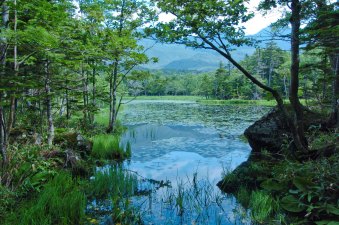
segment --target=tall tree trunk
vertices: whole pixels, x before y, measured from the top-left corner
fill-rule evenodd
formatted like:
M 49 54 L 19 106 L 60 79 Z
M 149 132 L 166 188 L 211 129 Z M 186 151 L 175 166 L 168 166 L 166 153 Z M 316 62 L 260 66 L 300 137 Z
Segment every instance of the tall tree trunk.
M 3 165 L 6 165 L 8 160 L 7 155 L 7 144 L 8 136 L 5 119 L 5 113 L 3 104 L 5 101 L 4 96 L 5 94 L 3 90 L 0 90 L 0 149 L 3 162 Z M 3 79 L 6 75 L 6 70 L 7 50 L 8 46 L 7 41 L 5 37 L 1 37 L 0 50 L 0 61 L 1 65 L 0 78 L 0 83 L 2 83 Z M 6 29 L 8 28 L 9 18 L 9 9 L 5 1 L 2 5 L 2 26 Z
M 285 97 L 288 98 L 289 98 L 289 92 L 287 86 L 287 78 L 286 74 L 284 74 L 283 81 L 284 85 L 284 89 Z
M 54 135 L 54 126 L 53 122 L 52 105 L 51 86 L 51 81 L 49 67 L 49 62 L 47 59 L 47 61 L 45 64 L 45 85 L 46 103 L 46 108 L 48 124 L 48 145 L 51 146 L 53 145 Z
M 89 115 L 88 110 L 89 112 L 88 105 L 88 79 L 86 71 L 84 69 L 83 63 L 82 61 L 81 68 L 81 73 L 83 89 L 83 107 L 84 107 L 83 111 L 84 119 L 84 123 L 86 123 L 86 125 L 89 121 Z
M 3 164 L 4 166 L 7 162 L 7 134 L 5 122 L 4 110 L 2 106 L 0 106 L 0 142 L 1 154 L 3 162 Z M 0 91 L 0 102 L 3 102 L 2 94 Z
M 300 38 L 299 40 L 300 25 L 301 17 L 300 19 L 301 5 L 299 0 L 292 0 L 291 7 L 292 13 L 290 21 L 292 27 L 291 34 L 291 78 L 290 93 L 289 97 L 292 107 L 292 121 L 293 125 L 292 133 L 294 141 L 295 147 L 296 145 L 297 150 L 305 153 L 308 151 L 308 147 L 306 138 L 305 138 L 303 113 L 303 109 L 298 97 L 299 79 L 299 52 Z
M 332 111 L 328 122 L 328 126 L 330 127 L 334 127 L 338 128 L 339 126 L 339 54 L 333 54 L 330 58 L 331 64 L 334 74 L 333 87 L 332 106 Z
M 66 97 L 66 117 L 68 121 L 70 118 L 70 112 L 69 97 L 69 89 L 68 84 L 69 82 L 67 78 L 65 82 L 66 82 L 65 99 Z
M 94 61 L 92 71 L 92 104 L 93 110 L 96 106 L 96 66 Z M 91 119 L 94 124 L 94 112 L 92 112 L 91 115 Z
M 108 133 L 113 132 L 115 128 L 117 115 L 117 92 L 118 70 L 118 66 L 119 64 L 118 59 L 116 59 L 113 66 L 113 70 L 111 75 L 110 84 L 110 117 L 109 126 L 107 130 Z
M 17 12 L 16 5 L 17 7 L 17 2 L 18 1 L 14 0 L 14 36 L 15 34 L 14 40 L 14 49 L 13 53 L 14 59 L 14 76 L 16 77 L 18 76 L 19 68 L 18 60 L 17 43 L 17 39 L 16 35 L 17 29 Z M 11 94 L 10 107 L 10 111 L 8 121 L 7 129 L 7 133 L 9 134 L 13 126 L 15 116 L 16 106 L 15 108 L 16 102 L 15 92 Z

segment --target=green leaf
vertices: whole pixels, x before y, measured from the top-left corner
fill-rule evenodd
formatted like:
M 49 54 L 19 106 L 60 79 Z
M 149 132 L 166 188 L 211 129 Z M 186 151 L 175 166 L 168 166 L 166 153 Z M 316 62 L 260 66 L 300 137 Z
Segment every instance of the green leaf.
M 328 204 L 327 206 L 326 204 L 326 211 L 332 214 L 339 215 L 339 209 L 333 205 L 332 204 Z
M 276 181 L 272 179 L 268 179 L 268 180 L 263 181 L 260 186 L 264 189 L 268 190 L 269 191 L 279 191 L 285 188 L 284 187 L 284 186 Z
M 282 198 L 280 203 L 283 209 L 290 212 L 301 212 L 305 210 L 306 208 L 305 206 L 301 205 L 300 201 L 298 199 L 291 195 L 289 195 Z
M 309 179 L 301 177 L 295 177 L 293 181 L 293 184 L 301 191 L 306 192 L 310 187 L 314 185 Z

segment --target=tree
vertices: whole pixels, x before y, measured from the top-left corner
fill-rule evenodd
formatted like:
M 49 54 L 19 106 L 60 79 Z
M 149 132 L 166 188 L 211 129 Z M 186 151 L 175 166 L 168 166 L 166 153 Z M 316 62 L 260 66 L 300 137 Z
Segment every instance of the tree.
M 307 44 L 306 50 L 311 50 L 316 48 L 320 48 L 330 59 L 330 64 L 332 68 L 332 75 L 329 79 L 333 81 L 332 88 L 332 111 L 328 120 L 327 125 L 330 127 L 338 127 L 339 125 L 339 56 L 339 49 L 338 45 L 339 33 L 338 26 L 339 20 L 338 14 L 339 14 L 338 10 L 339 2 L 331 2 L 324 0 L 317 0 L 315 1 L 309 2 L 308 13 L 309 22 L 304 30 L 305 35 L 304 40 Z
M 224 67 L 223 63 L 220 63 L 219 68 L 216 70 L 215 75 L 215 96 L 219 99 L 225 99 L 229 98 L 229 95 L 228 84 L 227 80 L 230 75 L 226 70 Z
M 307 152 L 307 144 L 304 139 L 302 109 L 297 95 L 298 85 L 298 77 L 299 37 L 298 35 L 300 23 L 299 16 L 300 6 L 298 0 L 293 0 L 293 6 L 291 21 L 293 31 L 291 44 L 293 53 L 292 59 L 291 73 L 293 73 L 291 80 L 290 99 L 294 109 L 295 119 L 291 120 L 282 99 L 278 91 L 264 84 L 257 79 L 238 63 L 234 59 L 231 54 L 232 46 L 239 46 L 252 43 L 249 39 L 244 36 L 244 32 L 240 24 L 249 20 L 253 16 L 246 11 L 245 1 L 223 1 L 219 0 L 207 1 L 200 0 L 196 1 L 191 0 L 189 1 L 166 0 L 164 1 L 155 1 L 160 9 L 165 13 L 169 13 L 175 16 L 173 20 L 167 23 L 160 23 L 156 32 L 157 37 L 161 40 L 167 42 L 183 44 L 191 47 L 198 48 L 212 49 L 220 54 L 244 74 L 249 79 L 255 84 L 264 90 L 272 94 L 277 102 L 279 108 L 283 113 L 290 128 L 296 148 L 300 151 Z
M 102 11 L 98 14 L 103 17 L 104 28 L 104 38 L 102 41 L 103 45 L 102 46 L 105 56 L 105 61 L 110 65 L 107 71 L 108 75 L 109 91 L 109 103 L 110 107 L 109 114 L 109 122 L 107 132 L 113 132 L 115 129 L 117 117 L 122 100 L 122 96 L 118 101 L 118 89 L 123 83 L 130 73 L 136 66 L 148 62 L 148 57 L 144 54 L 144 50 L 142 46 L 138 45 L 137 41 L 144 36 L 139 30 L 146 24 L 153 20 L 154 12 L 147 1 L 142 0 L 138 1 L 126 0 L 111 0 L 109 1 L 102 2 L 93 1 L 98 6 L 93 8 L 96 10 L 90 10 L 91 13 L 98 13 L 97 9 Z M 80 5 L 80 7 L 89 7 L 84 1 Z M 87 4 L 92 4 L 90 0 Z

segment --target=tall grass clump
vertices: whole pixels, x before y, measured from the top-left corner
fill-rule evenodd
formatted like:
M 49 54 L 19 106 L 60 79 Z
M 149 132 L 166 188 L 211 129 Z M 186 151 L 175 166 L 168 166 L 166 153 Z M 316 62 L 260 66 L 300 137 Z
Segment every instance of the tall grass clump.
M 79 224 L 84 223 L 86 203 L 86 198 L 84 193 L 80 191 L 78 185 L 72 178 L 70 174 L 62 172 L 54 177 L 53 179 L 46 184 L 42 192 L 39 194 L 38 198 L 31 201 L 21 206 L 19 210 L 9 216 L 9 219 L 5 222 L 8 224 L 37 225 L 45 225 L 54 224 L 58 225 Z M 20 222 L 18 222 L 18 218 L 20 218 Z
M 251 193 L 246 187 L 240 186 L 239 190 L 237 191 L 236 196 L 235 194 L 237 200 L 243 207 L 248 208 L 249 206 L 250 201 Z
M 103 169 L 96 171 L 89 184 L 89 188 L 88 188 L 91 198 L 95 199 L 98 204 L 103 204 L 105 208 L 110 210 L 110 217 L 112 220 L 112 224 L 142 224 L 140 218 L 140 211 L 131 204 L 131 197 L 137 194 L 138 188 L 138 180 L 135 174 L 130 172 L 123 169 L 121 165 L 114 165 L 110 167 L 101 168 Z M 106 201 L 109 199 L 111 201 Z
M 93 146 L 91 154 L 94 158 L 101 159 L 115 159 L 119 160 L 123 159 L 128 158 L 131 156 L 131 147 L 129 143 L 127 144 L 126 149 L 126 151 L 120 144 L 120 138 L 117 136 L 106 134 L 100 134 L 102 135 L 98 135 L 93 138 Z
M 262 191 L 253 191 L 250 197 L 249 204 L 249 205 L 251 209 L 251 216 L 254 221 L 258 223 L 264 223 L 276 212 L 278 208 L 277 203 L 273 198 L 272 196 Z
M 111 166 L 111 167 L 100 170 L 95 173 L 94 177 L 91 181 L 90 189 L 92 197 L 101 198 L 106 198 L 108 195 L 112 198 L 121 198 L 131 196 L 136 193 L 138 187 L 138 183 L 137 176 L 125 170 L 123 170 L 121 166 Z

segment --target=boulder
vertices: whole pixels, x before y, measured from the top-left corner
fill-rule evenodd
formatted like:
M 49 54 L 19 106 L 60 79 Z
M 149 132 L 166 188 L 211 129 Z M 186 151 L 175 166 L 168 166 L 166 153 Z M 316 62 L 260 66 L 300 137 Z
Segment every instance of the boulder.
M 275 108 L 273 110 L 256 122 L 246 129 L 244 134 L 248 140 L 253 152 L 261 152 L 262 149 L 265 149 L 272 153 L 276 153 L 280 151 L 282 146 L 286 140 L 286 137 L 291 137 L 290 132 L 288 127 L 286 123 L 282 112 Z
M 271 110 L 268 114 L 264 116 L 249 127 L 245 130 L 244 134 L 248 140 L 248 141 L 252 149 L 253 156 L 254 155 L 264 149 L 271 153 L 277 153 L 281 151 L 283 145 L 286 145 L 286 147 L 293 148 L 294 146 L 289 144 L 292 143 L 292 136 L 289 128 L 287 124 L 286 119 L 282 112 L 276 107 Z M 304 126 L 306 131 L 310 126 L 321 127 L 324 122 L 325 118 L 322 118 L 322 115 L 312 112 L 309 110 L 304 110 Z M 289 106 L 286 110 L 290 111 Z
M 91 151 L 92 147 L 92 143 L 91 141 L 86 139 L 80 134 L 76 132 L 63 132 L 65 133 L 56 134 L 54 141 L 54 143 L 59 145 L 63 147 L 64 148 L 69 148 L 80 153 L 82 157 L 86 157 Z

